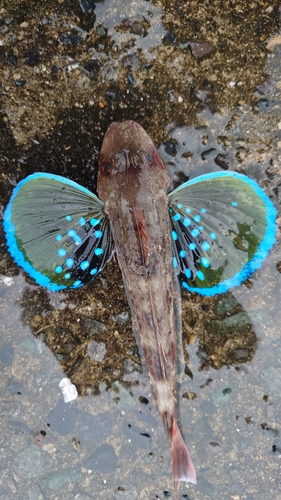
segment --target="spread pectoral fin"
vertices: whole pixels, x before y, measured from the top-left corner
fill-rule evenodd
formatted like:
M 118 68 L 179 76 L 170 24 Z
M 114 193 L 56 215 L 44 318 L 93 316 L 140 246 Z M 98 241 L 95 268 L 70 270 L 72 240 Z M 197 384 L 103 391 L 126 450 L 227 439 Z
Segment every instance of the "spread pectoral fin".
M 19 183 L 14 191 L 4 214 L 4 227 L 8 248 L 15 261 L 41 285 L 45 286 L 54 291 L 66 288 L 77 288 L 92 279 L 104 266 L 111 256 L 112 251 L 111 234 L 108 218 L 103 211 L 103 204 L 94 194 L 71 180 L 55 175 L 43 173 L 34 173 Z
M 275 241 L 276 225 L 276 211 L 271 201 L 256 182 L 243 175 L 233 172 L 218 172 L 200 176 L 184 184 L 169 194 L 169 212 L 172 229 L 172 240 L 173 264 L 185 288 L 192 291 L 196 291 L 203 295 L 212 295 L 226 291 L 231 287 L 238 285 L 252 274 L 261 264 Z

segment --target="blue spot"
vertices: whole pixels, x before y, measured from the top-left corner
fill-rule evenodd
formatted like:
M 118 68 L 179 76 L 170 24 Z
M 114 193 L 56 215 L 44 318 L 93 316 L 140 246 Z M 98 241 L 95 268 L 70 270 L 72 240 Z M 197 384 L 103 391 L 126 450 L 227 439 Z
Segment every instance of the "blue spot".
M 182 286 L 187 289 L 189 289 L 189 288 L 188 284 L 184 281 L 182 281 Z
M 94 250 L 94 254 L 98 256 L 99 256 L 103 253 L 103 249 L 101 248 L 97 248 Z
M 181 219 L 181 215 L 177 213 L 173 216 L 173 217 L 175 221 L 179 221 Z
M 231 202 L 232 206 L 236 207 L 237 205 L 238 207 L 238 203 L 234 201 Z
M 97 229 L 94 233 L 94 236 L 97 238 L 101 238 L 102 234 L 102 231 L 98 230 Z
M 187 268 L 185 271 L 185 273 L 187 278 L 191 278 L 191 270 Z
M 204 273 L 201 271 L 197 271 L 196 275 L 197 275 L 198 278 L 202 281 L 204 281 L 205 277 L 204 278 Z
M 72 221 L 72 217 L 69 215 L 68 215 L 64 218 L 68 221 Z
M 90 272 L 90 276 L 91 274 L 92 276 L 96 274 L 97 272 L 97 268 L 93 268 Z
M 210 264 L 207 258 L 203 257 L 202 259 L 201 257 L 201 262 L 204 267 L 207 268 L 211 265 Z
M 71 258 L 68 258 L 66 261 L 66 265 L 69 269 L 70 268 L 73 266 L 74 262 L 75 261 Z
M 170 213 L 174 211 L 173 210 L 172 208 L 169 208 L 169 211 Z
M 194 221 L 196 222 L 200 222 L 201 219 L 200 214 L 199 216 L 198 214 L 194 216 Z
M 189 218 L 185 218 L 183 221 L 184 226 L 188 227 L 191 223 L 191 220 Z
M 55 272 L 58 274 L 60 274 L 61 273 L 63 269 L 62 266 L 58 266 L 55 268 Z
M 64 278 L 68 280 L 69 278 L 70 280 L 71 274 L 70 273 L 66 273 L 64 276 Z
M 79 224 L 82 226 L 86 225 L 86 219 L 83 217 L 82 216 L 79 220 Z
M 74 239 L 75 241 L 75 243 L 80 244 L 82 243 L 82 240 L 80 236 L 78 235 L 76 235 Z
M 180 250 L 179 255 L 182 259 L 183 258 L 186 256 L 186 252 L 184 250 Z
M 202 208 L 201 211 L 201 213 L 206 213 L 206 209 L 204 208 Z
M 65 249 L 61 248 L 60 248 L 57 253 L 58 253 L 58 256 L 62 257 L 66 255 L 67 253 L 67 251 Z
M 100 220 L 93 218 L 90 220 L 90 224 L 94 227 L 100 223 Z
M 185 209 L 186 213 L 191 213 L 191 209 L 189 208 L 187 208 Z
M 90 265 L 88 261 L 83 261 L 80 265 L 81 270 L 85 271 L 89 266 Z
M 198 226 L 199 231 L 203 231 L 204 229 L 204 227 L 202 226 Z
M 177 233 L 174 231 L 171 232 L 171 234 L 174 241 L 175 239 L 175 242 L 178 238 Z
M 73 284 L 72 286 L 75 287 L 77 287 L 81 284 L 81 280 L 76 280 Z
M 58 234 L 55 239 L 58 241 L 60 241 L 62 239 L 62 235 Z
M 182 204 L 177 204 L 178 209 L 181 209 L 182 208 Z
M 173 259 L 173 265 L 175 268 L 178 267 L 178 263 L 176 258 L 174 256 Z
M 198 229 L 193 229 L 191 232 L 191 233 L 193 237 L 197 237 L 199 233 Z
M 196 244 L 193 242 L 189 244 L 189 247 L 192 251 L 196 249 Z
M 210 246 L 208 242 L 206 241 L 205 240 L 202 244 L 202 249 L 206 251 L 208 251 L 210 248 Z
M 80 244 L 82 243 L 82 240 L 80 236 L 76 234 L 74 230 L 72 229 L 70 229 L 67 234 L 74 239 L 74 242 Z
M 211 239 L 216 240 L 216 236 L 217 237 L 215 233 L 213 232 L 211 232 L 210 235 Z

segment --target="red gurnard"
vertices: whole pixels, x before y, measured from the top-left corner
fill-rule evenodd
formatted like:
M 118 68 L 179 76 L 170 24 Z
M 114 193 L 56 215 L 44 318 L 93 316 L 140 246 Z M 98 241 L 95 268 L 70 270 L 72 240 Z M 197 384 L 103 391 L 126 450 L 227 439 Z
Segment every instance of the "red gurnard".
M 169 179 L 164 165 L 153 143 L 141 126 L 132 121 L 112 123 L 105 135 L 99 159 L 98 189 L 100 199 L 90 191 L 67 178 L 48 173 L 35 173 L 20 182 L 14 190 L 4 213 L 4 229 L 8 248 L 14 260 L 41 285 L 53 291 L 80 287 L 93 279 L 116 251 L 130 305 L 140 338 L 157 405 L 170 441 L 176 497 L 177 500 L 180 480 L 196 483 L 195 471 L 185 443 L 179 431 L 175 416 L 176 391 L 175 386 L 175 338 L 181 328 L 181 318 L 177 298 L 176 275 L 185 289 L 210 296 L 223 292 L 247 279 L 261 264 L 275 241 L 276 225 L 276 212 L 272 203 L 255 181 L 235 172 L 212 172 L 193 179 L 167 194 Z
M 113 123 L 106 132 L 100 155 L 98 179 L 98 193 L 104 204 L 104 211 L 108 215 L 118 260 L 122 273 L 130 303 L 140 337 L 143 351 L 159 412 L 170 440 L 175 486 L 177 493 L 179 481 L 189 481 L 196 484 L 196 477 L 192 461 L 175 419 L 175 338 L 174 297 L 175 293 L 173 276 L 176 271 L 172 268 L 170 226 L 168 212 L 168 200 L 167 191 L 170 181 L 163 163 L 151 139 L 137 123 L 130 121 L 122 123 Z

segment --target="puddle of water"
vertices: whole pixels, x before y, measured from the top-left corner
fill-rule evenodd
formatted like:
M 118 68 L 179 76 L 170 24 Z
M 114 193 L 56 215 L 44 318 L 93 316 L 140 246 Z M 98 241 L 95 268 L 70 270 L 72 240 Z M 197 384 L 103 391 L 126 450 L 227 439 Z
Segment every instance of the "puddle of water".
M 161 20 L 162 8 L 151 1 L 133 1 L 129 3 L 123 0 L 115 0 L 110 2 L 101 2 L 97 3 L 95 11 L 96 17 L 95 25 L 99 26 L 103 25 L 111 39 L 119 48 L 127 46 L 127 50 L 131 46 L 135 51 L 142 50 L 145 54 L 149 62 L 157 56 L 152 50 L 162 44 L 162 40 L 165 34 L 165 30 Z
M 51 2 L 34 13 L 24 7 L 17 12 L 7 1 L 1 9 L 1 59 L 4 63 L 1 171 L 2 177 L 1 193 L 5 204 L 13 182 L 36 170 L 53 171 L 90 185 L 95 180 L 98 148 L 104 131 L 113 119 L 138 118 L 160 146 L 159 151 L 168 169 L 172 187 L 200 174 L 222 169 L 239 171 L 255 179 L 279 207 L 281 200 L 280 43 L 272 52 L 266 49 L 267 39 L 275 33 L 278 25 L 278 1 L 265 8 L 254 2 L 255 12 L 237 4 L 230 12 L 228 4 L 221 13 L 210 3 L 179 2 L 172 7 L 165 2 L 96 2 L 94 13 L 83 13 L 78 5 Z M 20 273 L 8 257 L 3 243 L 1 250 L 0 308 L 1 312 L 0 355 L 1 459 L 0 498 L 81 500 L 92 499 L 156 499 L 173 498 L 170 451 L 155 404 L 146 369 L 142 369 L 138 350 L 131 330 L 129 310 L 117 265 L 112 261 L 95 282 L 81 290 L 51 295 L 33 284 Z M 181 484 L 181 499 L 198 500 L 225 498 L 252 500 L 277 500 L 280 496 L 281 475 L 280 406 L 281 344 L 279 330 L 280 320 L 280 245 L 278 232 L 277 244 L 258 272 L 246 284 L 221 297 L 203 298 L 183 292 L 183 345 L 186 367 L 178 382 L 182 429 L 197 471 L 198 485 Z M 205 59 L 195 61 L 186 43 L 189 39 L 198 43 L 207 41 L 217 48 Z M 65 45 L 57 41 L 60 34 L 80 33 L 77 26 L 87 33 L 80 44 Z M 25 53 L 35 45 L 41 61 L 33 66 L 27 63 Z M 85 72 L 85 64 L 94 59 L 99 61 L 98 67 Z M 251 48 L 245 52 L 239 38 Z

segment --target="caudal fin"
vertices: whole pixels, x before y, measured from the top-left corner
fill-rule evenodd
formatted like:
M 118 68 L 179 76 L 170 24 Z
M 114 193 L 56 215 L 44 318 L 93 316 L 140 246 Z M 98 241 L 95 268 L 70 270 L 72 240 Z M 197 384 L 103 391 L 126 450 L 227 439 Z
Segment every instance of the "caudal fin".
M 171 448 L 173 467 L 173 473 L 175 489 L 175 499 L 178 500 L 178 496 L 179 482 L 182 481 L 190 482 L 196 485 L 196 476 L 194 467 L 189 452 L 177 425 L 175 418 L 173 417 L 172 427 L 170 433 Z

